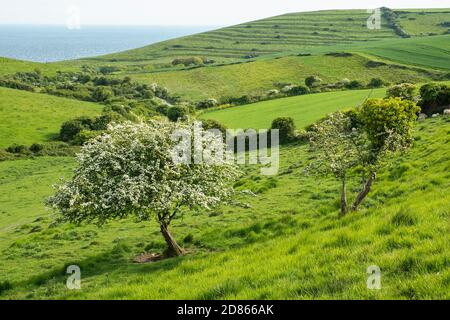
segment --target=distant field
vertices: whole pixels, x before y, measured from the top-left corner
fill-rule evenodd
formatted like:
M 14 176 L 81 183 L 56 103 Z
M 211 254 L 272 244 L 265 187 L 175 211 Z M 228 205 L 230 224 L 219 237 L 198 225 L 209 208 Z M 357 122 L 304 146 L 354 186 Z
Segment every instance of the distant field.
M 362 103 L 369 96 L 373 98 L 384 96 L 386 89 L 377 89 L 375 90 L 357 90 L 314 94 L 273 100 L 242 106 L 238 106 L 220 110 L 207 112 L 201 114 L 200 118 L 217 120 L 230 128 L 252 128 L 256 129 L 269 128 L 273 119 L 280 117 L 292 117 L 298 128 L 302 128 L 310 124 L 331 112 L 342 109 L 352 108 Z
M 442 34 L 446 32 L 450 29 L 450 27 L 442 25 L 441 23 L 450 22 L 450 9 L 422 10 L 396 10 L 399 16 L 398 22 L 403 29 L 409 34 L 413 36 L 422 36 L 432 34 Z
M 14 143 L 28 145 L 33 143 L 46 141 L 59 132 L 60 125 L 65 121 L 83 115 L 95 115 L 101 112 L 102 106 L 96 104 L 41 94 L 4 88 L 0 88 L 0 147 L 6 147 Z
M 450 71 L 450 35 L 443 36 L 437 36 L 421 38 L 416 38 L 396 40 L 385 40 L 378 43 L 372 43 L 361 49 L 354 49 L 360 51 L 375 55 L 379 57 L 404 64 L 413 65 L 421 67 L 425 67 L 445 70 Z

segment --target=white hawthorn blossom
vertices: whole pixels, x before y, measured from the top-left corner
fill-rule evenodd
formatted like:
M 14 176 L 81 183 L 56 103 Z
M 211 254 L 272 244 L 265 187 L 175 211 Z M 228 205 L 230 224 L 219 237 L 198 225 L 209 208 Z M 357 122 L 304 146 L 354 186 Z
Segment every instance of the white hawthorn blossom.
M 190 124 L 150 121 L 146 123 L 130 123 L 116 124 L 109 127 L 106 133 L 86 144 L 77 156 L 78 165 L 71 180 L 56 186 L 56 192 L 48 201 L 48 205 L 60 213 L 60 220 L 78 223 L 85 221 L 94 222 L 100 225 L 113 218 L 123 218 L 130 215 L 136 216 L 140 220 L 156 219 L 162 226 L 167 227 L 172 219 L 181 207 L 196 208 L 208 208 L 218 204 L 233 192 L 229 184 L 240 173 L 234 165 L 226 162 L 223 157 L 214 157 L 215 161 L 205 161 L 201 163 L 177 163 L 173 158 L 172 153 L 177 143 L 171 138 L 174 131 L 191 132 L 192 128 Z M 204 135 L 204 145 L 224 143 L 209 135 Z

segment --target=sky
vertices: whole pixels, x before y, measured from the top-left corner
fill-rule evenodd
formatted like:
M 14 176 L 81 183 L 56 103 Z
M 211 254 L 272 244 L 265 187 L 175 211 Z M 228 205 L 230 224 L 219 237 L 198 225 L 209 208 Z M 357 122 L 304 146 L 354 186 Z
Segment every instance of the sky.
M 333 9 L 371 9 L 383 6 L 394 8 L 437 8 L 450 7 L 450 0 L 333 0 L 236 0 L 0 0 L 0 24 L 51 24 L 64 25 L 69 20 L 78 19 L 81 25 L 203 25 L 226 26 L 291 12 Z

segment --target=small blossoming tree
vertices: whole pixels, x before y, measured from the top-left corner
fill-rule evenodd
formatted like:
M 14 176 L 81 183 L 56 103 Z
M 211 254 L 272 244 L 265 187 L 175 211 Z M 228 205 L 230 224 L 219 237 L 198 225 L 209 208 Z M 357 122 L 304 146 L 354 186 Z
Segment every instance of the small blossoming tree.
M 313 126 L 310 133 L 310 146 L 313 160 L 307 168 L 307 171 L 323 174 L 331 174 L 341 181 L 341 216 L 348 212 L 346 184 L 350 173 L 354 172 L 358 169 L 361 173 L 362 186 L 355 198 L 350 209 L 355 211 L 366 197 L 370 191 L 378 170 L 387 164 L 390 157 L 398 152 L 404 151 L 412 146 L 412 128 L 420 109 L 413 101 L 403 100 L 399 98 L 390 98 L 386 99 L 371 99 L 365 102 L 361 108 L 346 113 L 338 112 L 331 114 L 325 119 Z
M 226 162 L 223 157 L 215 157 L 213 161 L 204 161 L 200 163 L 185 162 L 179 163 L 173 155 L 177 142 L 174 138 L 174 132 L 181 132 L 187 134 L 190 140 L 191 126 L 187 124 L 151 121 L 147 123 L 127 123 L 110 126 L 107 132 L 84 146 L 77 157 L 78 165 L 71 180 L 56 186 L 56 194 L 48 199 L 48 205 L 60 213 L 60 220 L 74 223 L 91 222 L 101 225 L 112 219 L 117 219 L 133 216 L 142 221 L 155 219 L 167 244 L 166 254 L 170 256 L 182 255 L 183 251 L 169 231 L 170 223 L 183 207 L 192 209 L 201 208 L 209 208 L 218 204 L 231 194 L 232 188 L 228 184 L 240 174 L 234 165 Z M 212 135 L 205 135 L 202 139 L 204 145 L 224 143 Z M 216 150 L 222 150 L 216 144 Z

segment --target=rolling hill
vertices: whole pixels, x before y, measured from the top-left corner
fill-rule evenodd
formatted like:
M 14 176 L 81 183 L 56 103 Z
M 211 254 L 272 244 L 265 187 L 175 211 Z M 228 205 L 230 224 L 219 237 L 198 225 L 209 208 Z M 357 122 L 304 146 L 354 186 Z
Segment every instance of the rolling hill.
M 364 10 L 331 10 L 327 11 L 292 13 L 251 22 L 163 42 L 141 48 L 81 61 L 91 63 L 103 63 L 126 64 L 132 62 L 138 65 L 149 63 L 159 68 L 164 64 L 170 63 L 175 57 L 186 56 L 204 56 L 215 60 L 220 63 L 241 60 L 248 56 L 258 57 L 301 50 L 308 48 L 357 43 L 367 44 L 379 40 L 392 38 L 396 39 L 400 38 L 386 20 L 382 17 L 380 29 L 371 30 L 367 29 L 367 20 L 371 14 Z M 442 24 L 450 20 L 450 9 L 424 9 L 420 11 L 414 10 L 397 10 L 398 22 L 407 32 L 411 32 L 413 36 L 444 34 L 449 29 Z M 420 22 L 420 32 L 413 25 L 419 25 L 416 21 Z
M 60 126 L 63 122 L 74 118 L 78 116 L 88 116 L 101 114 L 102 106 L 92 103 L 78 101 L 74 100 L 24 91 L 5 88 L 0 87 L 0 148 L 8 147 L 13 144 L 21 144 L 28 145 L 35 143 L 47 141 L 59 133 Z

